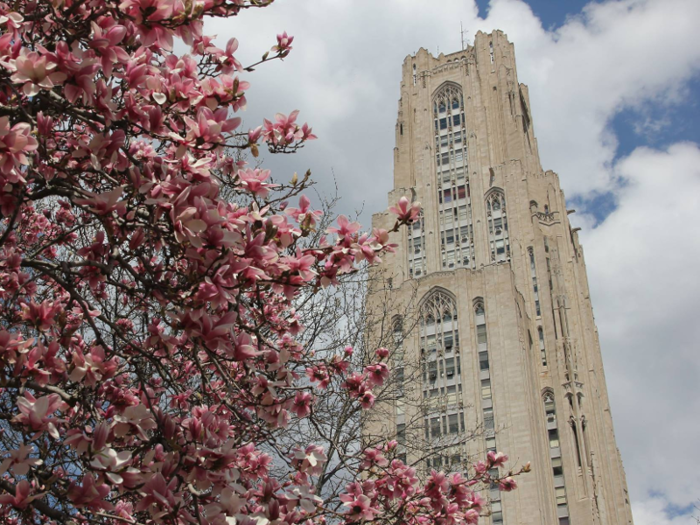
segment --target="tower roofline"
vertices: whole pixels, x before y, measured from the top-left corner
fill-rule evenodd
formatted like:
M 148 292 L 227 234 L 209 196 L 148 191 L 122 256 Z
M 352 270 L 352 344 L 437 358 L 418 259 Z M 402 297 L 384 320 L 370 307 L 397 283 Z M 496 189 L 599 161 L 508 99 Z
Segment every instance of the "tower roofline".
M 404 60 L 404 64 L 417 57 L 420 55 L 429 56 L 432 60 L 443 61 L 450 61 L 452 58 L 474 50 L 474 45 L 467 45 L 465 49 L 452 52 L 447 54 L 441 53 L 435 57 L 429 50 L 422 46 L 415 53 L 407 55 Z M 509 42 L 507 34 L 498 29 L 495 29 L 489 33 L 479 30 L 476 34 L 475 38 L 478 39 L 487 37 L 492 38 L 496 35 L 500 38 L 504 38 L 508 44 Z

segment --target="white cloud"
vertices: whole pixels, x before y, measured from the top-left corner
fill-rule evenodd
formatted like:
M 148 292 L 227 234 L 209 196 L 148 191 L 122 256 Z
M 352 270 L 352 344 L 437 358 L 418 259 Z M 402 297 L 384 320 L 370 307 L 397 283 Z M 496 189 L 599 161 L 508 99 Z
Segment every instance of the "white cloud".
M 689 98 L 686 82 L 700 71 L 700 3 L 696 0 L 629 0 L 594 2 L 553 32 L 547 31 L 522 0 L 492 0 L 488 18 L 479 20 L 473 0 L 445 0 L 438 3 L 421 0 L 279 0 L 272 7 L 252 12 L 239 21 L 209 22 L 206 33 L 218 33 L 223 41 L 234 35 L 241 39 L 241 57 L 249 64 L 275 43 L 275 34 L 285 30 L 296 37 L 291 55 L 282 63 L 264 65 L 245 79 L 252 83 L 246 122 L 250 127 L 279 111 L 298 109 L 320 138 L 296 155 L 266 160 L 267 164 L 280 179 L 311 168 L 322 192 L 333 192 L 333 169 L 342 199 L 338 212 L 350 214 L 364 205 L 363 221 L 386 206 L 386 193 L 392 185 L 394 134 L 401 66 L 404 57 L 422 46 L 434 53 L 460 49 L 460 20 L 468 31 L 502 29 L 516 45 L 519 80 L 529 85 L 535 126 L 544 168 L 558 171 L 567 195 L 588 198 L 600 192 L 613 191 L 620 207 L 593 231 L 590 216 L 576 214 L 578 225 L 585 225 L 583 234 L 618 438 L 628 476 L 637 525 L 679 523 L 666 517 L 666 504 L 686 505 L 700 497 L 700 476 L 692 466 L 700 463 L 697 377 L 700 366 L 696 351 L 700 328 L 694 317 L 700 310 L 700 280 L 695 269 L 700 253 L 699 153 L 697 146 L 682 143 L 662 152 L 641 148 L 615 165 L 616 138 L 608 124 L 621 109 L 633 107 L 645 118 L 647 104 L 681 104 Z M 665 122 L 636 123 L 648 133 L 663 133 Z
M 635 525 L 689 525 L 694 522 L 693 518 L 686 513 L 672 517 L 669 516 L 665 509 L 666 503 L 660 498 L 651 498 L 647 500 L 635 503 L 633 502 L 633 509 Z M 700 514 L 696 512 L 691 515 Z
M 582 233 L 593 300 L 602 345 L 619 446 L 622 450 L 633 500 L 646 497 L 650 492 L 662 492 L 665 501 L 684 507 L 700 497 L 700 473 L 689 465 L 700 465 L 700 449 L 697 444 L 700 433 L 700 393 L 697 386 L 700 375 L 700 354 L 697 350 L 700 328 L 696 318 L 700 309 L 700 280 L 697 273 L 697 262 L 700 258 L 700 237 L 697 233 L 700 222 L 700 150 L 696 144 L 676 144 L 664 152 L 640 148 L 617 164 L 614 172 L 627 183 L 618 192 L 618 208 L 597 228 Z

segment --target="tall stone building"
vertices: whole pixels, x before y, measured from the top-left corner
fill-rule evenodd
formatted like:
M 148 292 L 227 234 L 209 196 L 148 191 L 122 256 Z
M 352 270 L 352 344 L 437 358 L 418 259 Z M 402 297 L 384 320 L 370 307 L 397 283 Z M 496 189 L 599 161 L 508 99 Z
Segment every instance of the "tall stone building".
M 477 33 L 473 47 L 436 58 L 422 48 L 403 63 L 394 155 L 394 188 L 389 195 L 390 204 L 405 196 L 423 203 L 422 217 L 411 226 L 393 234 L 397 249 L 374 274 L 383 285 L 372 286 L 368 303 L 370 311 L 390 304 L 399 311 L 415 311 L 411 321 L 400 314 L 393 317 L 394 343 L 393 365 L 398 383 L 397 396 L 383 403 L 384 411 L 365 425 L 365 435 L 396 436 L 405 459 L 426 473 L 430 468 L 455 470 L 489 450 L 505 451 L 514 463 L 532 462 L 532 472 L 519 478 L 519 489 L 510 494 L 491 490 L 492 524 L 609 525 L 632 524 L 625 476 L 615 440 L 596 326 L 594 321 L 583 253 L 576 230 L 571 228 L 558 174 L 541 168 L 526 85 L 518 83 L 514 47 L 503 32 Z M 389 213 L 375 214 L 372 225 L 390 230 L 395 218 Z M 409 381 L 407 370 L 412 367 L 416 372 Z

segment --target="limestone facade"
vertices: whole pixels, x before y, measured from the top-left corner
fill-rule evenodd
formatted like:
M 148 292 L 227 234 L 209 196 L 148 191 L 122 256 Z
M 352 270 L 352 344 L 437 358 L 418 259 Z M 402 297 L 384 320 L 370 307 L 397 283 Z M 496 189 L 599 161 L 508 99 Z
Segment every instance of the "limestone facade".
M 407 460 L 421 469 L 453 470 L 495 448 L 508 454 L 512 463 L 531 462 L 532 472 L 519 478 L 519 489 L 511 493 L 490 492 L 494 513 L 485 523 L 548 525 L 632 525 L 625 475 L 615 440 L 598 338 L 590 298 L 583 252 L 576 230 L 570 226 L 566 205 L 557 174 L 541 168 L 526 85 L 518 83 L 514 47 L 503 32 L 477 33 L 473 47 L 436 58 L 422 48 L 403 63 L 394 155 L 394 190 L 388 195 L 391 204 L 404 195 L 423 204 L 423 217 L 412 226 L 392 235 L 397 248 L 374 273 L 377 281 L 369 292 L 368 309 L 384 307 L 388 296 L 393 306 L 417 302 L 415 322 L 408 323 L 396 316 L 393 329 L 399 334 L 392 363 L 405 381 L 404 367 L 414 366 L 416 374 L 384 408 L 383 416 L 367 422 L 365 434 L 397 436 Z M 373 215 L 373 227 L 390 229 L 395 218 L 386 212 Z

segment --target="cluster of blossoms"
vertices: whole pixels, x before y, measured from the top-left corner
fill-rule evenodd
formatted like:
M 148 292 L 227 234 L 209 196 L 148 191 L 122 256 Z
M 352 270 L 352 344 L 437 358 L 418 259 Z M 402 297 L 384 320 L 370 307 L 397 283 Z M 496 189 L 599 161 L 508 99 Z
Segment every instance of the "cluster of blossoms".
M 264 144 L 273 152 L 293 151 L 315 137 L 308 126 L 296 124 L 297 112 L 267 120 L 258 128 L 244 132 L 236 113 L 245 107 L 248 83 L 238 76 L 248 72 L 235 57 L 239 42 L 232 38 L 222 50 L 202 30 L 204 16 L 231 17 L 248 8 L 265 6 L 273 0 L 20 0 L 0 5 L 0 521 L 9 524 L 169 524 L 256 525 L 324 522 L 328 513 L 313 481 L 323 472 L 324 450 L 315 445 L 274 456 L 284 464 L 273 469 L 274 431 L 312 412 L 316 396 L 335 375 L 364 408 L 374 404 L 372 390 L 388 377 L 384 349 L 360 371 L 351 363 L 352 350 L 324 361 L 294 340 L 303 328 L 292 307 L 297 296 L 332 285 L 363 262 L 376 263 L 391 246 L 388 231 L 359 232 L 360 226 L 341 216 L 314 247 L 300 242 L 317 226 L 320 214 L 301 193 L 304 184 L 275 185 L 268 171 L 247 167 L 235 153 Z M 369 451 L 366 468 L 381 467 L 382 473 L 349 486 L 344 501 L 352 503 L 340 517 L 348 523 L 400 514 L 404 523 L 428 524 L 428 506 L 458 522 L 473 522 L 482 502 L 462 477 L 435 474 L 423 485 L 410 467 Z M 395 209 L 396 229 L 416 219 L 419 207 L 402 198 Z M 294 40 L 284 32 L 261 62 L 286 57 Z M 181 57 L 173 53 L 174 39 L 181 39 L 191 50 Z M 298 197 L 298 208 L 287 207 L 290 199 Z

